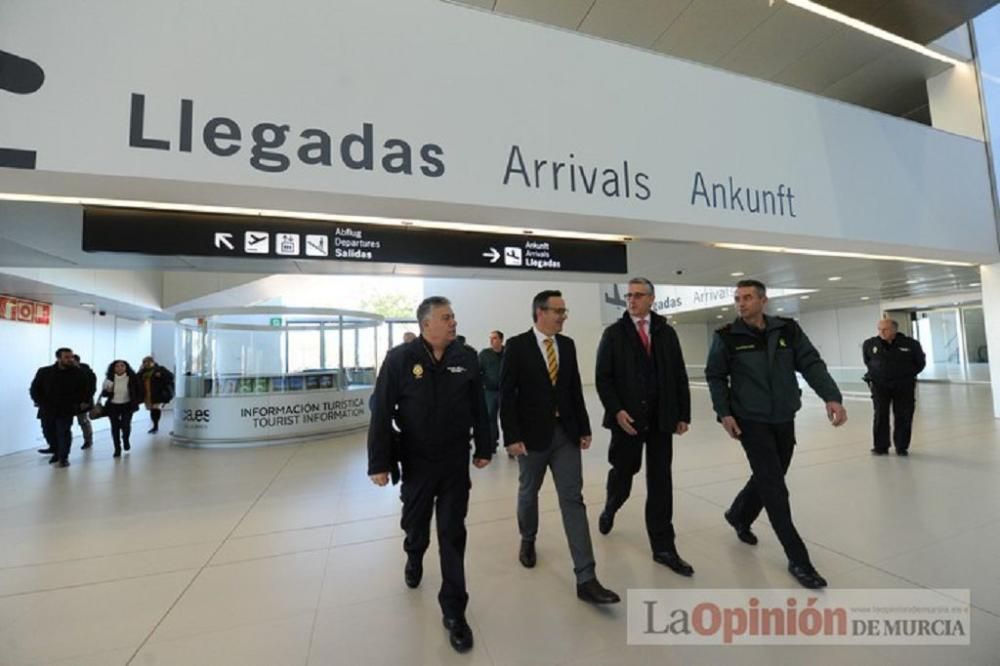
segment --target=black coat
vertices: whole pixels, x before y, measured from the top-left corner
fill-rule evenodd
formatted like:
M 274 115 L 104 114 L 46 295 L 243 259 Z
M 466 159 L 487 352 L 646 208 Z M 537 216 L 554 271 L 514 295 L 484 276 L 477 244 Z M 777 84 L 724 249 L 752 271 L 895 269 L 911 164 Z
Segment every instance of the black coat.
M 645 384 L 649 376 L 642 369 L 642 365 L 650 363 L 641 341 L 635 324 L 627 310 L 621 319 L 605 329 L 597 352 L 596 375 L 596 387 L 605 410 L 603 426 L 612 430 L 619 429 L 615 415 L 624 408 L 635 421 L 636 428 L 642 431 L 653 415 L 661 432 L 674 432 L 678 422 L 691 422 L 691 406 L 689 382 L 678 338 L 674 330 L 663 317 L 654 312 L 650 313 L 650 335 L 652 354 L 655 361 L 656 405 L 646 405 L 649 393 Z
M 97 390 L 97 376 L 89 365 L 84 363 L 80 363 L 79 368 L 84 374 L 87 380 L 87 400 L 85 401 L 89 406 L 93 406 L 94 395 Z
M 542 355 L 533 329 L 510 339 L 507 343 L 501 368 L 500 419 L 506 446 L 523 441 L 528 450 L 544 450 L 551 446 L 556 423 L 555 412 L 559 412 L 559 422 L 574 444 L 582 437 L 591 435 L 590 421 L 584 401 L 575 345 L 571 338 L 557 334 L 555 338 L 558 347 L 559 367 L 556 386 L 551 385 L 546 362 Z
M 83 406 L 91 399 L 93 394 L 87 395 L 88 383 L 87 376 L 78 368 L 74 366 L 62 368 L 57 364 L 42 367 L 37 371 L 30 388 L 30 394 L 33 401 L 38 408 L 38 418 L 45 416 L 75 416 L 83 411 Z
M 475 458 L 490 459 L 495 447 L 491 440 L 487 411 L 475 350 L 456 341 L 449 345 L 440 361 L 435 360 L 421 336 L 412 342 L 400 345 L 390 350 L 384 360 L 376 382 L 371 420 L 368 433 L 368 471 L 369 475 L 392 471 L 397 462 L 409 463 L 468 464 L 470 440 L 475 440 Z M 398 433 L 393 427 L 393 420 L 398 427 Z
M 173 374 L 163 366 L 155 365 L 151 368 L 152 375 L 150 379 L 150 392 L 148 396 L 143 396 L 143 400 L 148 403 L 153 404 L 169 403 L 173 398 L 175 394 L 175 389 L 174 385 L 175 379 Z M 137 374 L 144 380 L 145 376 L 150 370 L 140 369 Z
M 877 336 L 867 339 L 862 346 L 863 360 L 867 369 L 867 377 L 876 386 L 888 388 L 909 386 L 916 382 L 916 377 L 926 366 L 926 358 L 919 341 L 898 332 L 891 344 Z

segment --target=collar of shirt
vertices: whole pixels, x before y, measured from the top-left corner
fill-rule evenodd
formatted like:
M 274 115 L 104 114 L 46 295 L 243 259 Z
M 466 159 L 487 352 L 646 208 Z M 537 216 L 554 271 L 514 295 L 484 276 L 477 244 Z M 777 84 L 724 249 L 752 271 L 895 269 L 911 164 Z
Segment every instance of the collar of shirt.
M 632 320 L 638 331 L 639 326 L 638 321 L 645 321 L 645 327 L 647 334 L 649 333 L 650 321 L 651 317 L 648 315 L 644 317 L 631 317 Z
M 538 347 L 547 366 L 548 361 L 546 354 L 546 349 L 545 340 L 550 337 L 540 331 L 537 327 L 533 326 L 533 331 L 535 335 Z M 557 364 L 559 363 L 559 347 L 557 337 L 554 335 L 551 337 L 555 351 Z

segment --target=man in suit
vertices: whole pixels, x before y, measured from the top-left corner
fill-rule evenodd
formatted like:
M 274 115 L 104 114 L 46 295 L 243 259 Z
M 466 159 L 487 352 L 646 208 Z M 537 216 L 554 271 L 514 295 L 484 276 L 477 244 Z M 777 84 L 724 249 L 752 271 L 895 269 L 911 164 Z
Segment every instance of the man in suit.
M 594 604 L 618 603 L 619 596 L 598 583 L 586 509 L 582 494 L 582 449 L 590 448 L 591 429 L 584 401 L 574 342 L 560 333 L 569 312 L 559 291 L 547 290 L 535 295 L 532 304 L 534 326 L 528 331 L 509 339 L 501 372 L 500 418 L 507 452 L 517 457 L 519 464 L 518 525 L 521 537 L 519 560 L 524 567 L 531 568 L 537 563 L 535 540 L 538 529 L 538 494 L 547 469 L 551 469 L 576 576 L 578 598 Z
M 892 439 L 897 455 L 907 456 L 911 438 L 912 423 L 915 409 L 915 395 L 916 377 L 926 366 L 926 358 L 919 341 L 898 332 L 898 321 L 886 318 L 877 323 L 877 336 L 866 340 L 862 346 L 863 360 L 867 369 L 866 378 L 871 389 L 874 408 L 873 431 L 874 444 L 871 452 L 876 455 L 887 455 L 890 444 L 890 407 L 895 417 L 895 421 Z
M 654 560 L 683 576 L 692 576 L 695 570 L 677 553 L 672 522 L 672 436 L 686 434 L 690 421 L 690 393 L 688 379 L 678 337 L 665 318 L 652 311 L 655 296 L 653 284 L 646 278 L 637 277 L 629 280 L 626 296 L 627 309 L 620 320 L 605 329 L 597 353 L 596 386 L 605 410 L 603 425 L 611 431 L 611 441 L 608 455 L 611 466 L 607 480 L 607 498 L 604 510 L 599 519 L 599 531 L 606 535 L 612 530 L 615 514 L 629 497 L 634 475 L 640 470 L 645 447 L 647 496 L 645 510 L 646 528 Z
M 404 549 L 408 556 L 403 578 L 409 588 L 419 587 L 423 571 L 422 558 L 430 543 L 430 522 L 435 512 L 442 580 L 438 598 L 451 646 L 460 653 L 473 648 L 473 634 L 464 616 L 468 600 L 463 566 L 467 535 L 465 524 L 471 485 L 469 469 L 470 440 L 474 441 L 473 465 L 479 470 L 489 465 L 496 443 L 491 440 L 476 352 L 456 340 L 456 320 L 448 299 L 436 296 L 425 299 L 416 310 L 422 336 L 389 350 L 375 385 L 375 398 L 368 436 L 368 474 L 377 486 L 386 486 L 398 461 L 402 467 L 402 528 L 405 532 Z

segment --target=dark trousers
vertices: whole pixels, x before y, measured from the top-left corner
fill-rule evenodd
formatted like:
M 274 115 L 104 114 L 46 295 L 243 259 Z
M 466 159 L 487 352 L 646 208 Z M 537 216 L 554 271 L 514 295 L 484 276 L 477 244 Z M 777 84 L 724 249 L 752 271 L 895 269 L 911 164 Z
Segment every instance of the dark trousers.
M 76 420 L 84 436 L 84 445 L 92 445 L 93 441 L 93 430 L 91 421 L 89 417 L 89 413 L 86 412 L 76 415 Z
M 538 531 L 539 523 L 538 495 L 547 471 L 551 470 L 558 498 L 561 516 L 573 563 L 577 583 L 582 584 L 596 577 L 596 568 L 585 503 L 582 493 L 583 482 L 581 450 L 578 443 L 569 439 L 562 426 L 557 424 L 554 430 L 552 444 L 545 450 L 532 450 L 517 458 L 519 466 L 519 486 L 517 508 L 518 527 L 522 540 L 534 542 Z
M 60 461 L 68 461 L 72 438 L 71 430 L 74 416 L 70 415 L 46 415 L 41 416 L 41 423 L 44 437 L 53 453 L 53 457 Z
M 105 406 L 109 419 L 113 442 L 116 450 L 120 449 L 122 442 L 129 444 L 131 429 L 131 423 L 134 411 L 130 403 L 120 404 L 108 402 Z
M 151 421 L 152 419 L 153 430 L 157 430 L 160 420 L 162 413 L 160 409 L 156 408 L 152 408 L 148 411 L 150 411 Z
M 909 448 L 915 405 L 915 384 L 909 383 L 902 386 L 886 387 L 872 384 L 872 397 L 874 409 L 873 428 L 874 448 L 881 451 L 888 451 L 890 444 L 890 408 L 894 416 L 894 426 L 892 434 L 892 441 L 897 451 L 905 451 Z
M 742 432 L 740 439 L 752 471 L 752 476 L 734 500 L 730 510 L 736 522 L 750 526 L 764 508 L 789 561 L 796 564 L 810 564 L 808 552 L 792 521 L 788 492 L 784 478 L 791 461 L 795 444 L 794 422 L 776 424 L 739 420 L 738 424 Z
M 499 402 L 499 392 L 492 390 L 485 390 L 485 397 L 490 425 L 491 439 L 495 444 L 499 442 L 498 412 Z
M 612 467 L 607 476 L 607 498 L 605 509 L 610 514 L 617 512 L 630 496 L 634 475 L 641 469 L 643 450 L 645 448 L 647 497 L 645 507 L 646 528 L 651 548 L 654 553 L 674 550 L 675 533 L 672 524 L 672 434 L 650 430 L 632 437 L 615 427 L 612 434 L 608 457 Z
M 442 579 L 438 600 L 445 617 L 463 617 L 468 601 L 464 568 L 464 558 L 467 536 L 465 524 L 471 484 L 467 459 L 459 465 L 434 463 L 403 464 L 401 498 L 403 504 L 401 526 L 405 533 L 404 549 L 410 557 L 422 557 L 430 544 L 430 524 L 436 508 L 436 523 Z

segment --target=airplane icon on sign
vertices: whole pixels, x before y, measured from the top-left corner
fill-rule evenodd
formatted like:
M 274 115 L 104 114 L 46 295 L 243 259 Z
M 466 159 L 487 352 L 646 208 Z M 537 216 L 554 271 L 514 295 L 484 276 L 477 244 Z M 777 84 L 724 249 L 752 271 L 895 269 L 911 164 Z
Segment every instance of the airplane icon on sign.
M 270 250 L 270 234 L 266 232 L 262 232 L 246 231 L 245 236 L 244 249 L 247 254 L 268 254 Z

